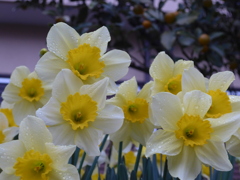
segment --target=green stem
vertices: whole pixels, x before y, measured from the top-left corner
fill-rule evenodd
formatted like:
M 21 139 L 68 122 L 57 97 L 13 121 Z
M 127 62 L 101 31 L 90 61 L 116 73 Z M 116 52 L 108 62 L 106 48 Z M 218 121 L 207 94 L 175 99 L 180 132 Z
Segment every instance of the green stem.
M 75 167 L 77 164 L 77 163 L 79 155 L 80 150 L 77 146 L 76 149 L 72 157 L 73 159 L 72 158 L 72 163 Z
M 81 172 L 82 166 L 86 156 L 86 152 L 84 151 L 83 155 L 80 162 L 80 167 L 79 165 L 78 171 L 81 177 Z
M 100 156 L 96 156 L 91 167 L 88 172 L 86 179 L 86 180 L 90 180 L 91 177 L 95 167 L 98 161 L 99 157 Z M 101 144 L 100 149 L 100 153 L 102 151 L 105 144 L 107 140 L 108 136 L 108 134 L 106 135 L 105 136 Z
M 122 147 L 123 143 L 122 140 L 119 144 L 118 155 L 118 165 L 117 172 L 118 180 L 120 180 L 120 172 L 119 174 L 120 170 L 120 166 L 122 158 Z
M 138 168 L 141 156 L 142 151 L 142 147 L 143 147 L 140 143 L 137 155 L 135 164 L 134 169 L 135 173 L 137 173 Z

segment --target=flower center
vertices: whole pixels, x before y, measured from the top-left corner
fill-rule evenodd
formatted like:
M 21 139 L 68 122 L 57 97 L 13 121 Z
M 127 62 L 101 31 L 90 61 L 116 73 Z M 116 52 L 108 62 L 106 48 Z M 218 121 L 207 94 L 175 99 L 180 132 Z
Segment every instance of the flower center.
M 66 102 L 61 103 L 60 113 L 61 113 L 64 120 L 68 121 L 71 125 L 73 130 L 82 129 L 86 127 L 88 127 L 89 122 L 93 122 L 95 119 L 97 115 L 97 102 L 93 101 L 91 97 L 88 95 L 81 95 L 78 93 L 73 94 L 75 95 L 69 95 Z
M 20 96 L 25 99 L 31 102 L 34 101 L 39 101 L 40 99 L 44 94 L 44 89 L 42 88 L 42 84 L 41 80 L 33 78 L 31 78 L 31 79 L 25 78 L 22 83 L 22 86 L 20 90 L 19 95 Z
M 133 169 L 136 159 L 136 156 L 133 151 L 129 151 L 128 153 L 124 154 L 125 161 L 125 165 L 130 169 Z
M 0 144 L 4 142 L 5 138 L 5 136 L 1 130 L 0 132 Z
M 26 180 L 30 179 L 39 180 L 49 180 L 49 179 L 48 175 L 51 170 L 52 172 L 52 166 L 51 168 L 52 161 L 48 154 L 42 154 L 39 152 L 34 150 L 30 150 L 25 153 L 23 157 L 21 157 L 17 158 L 17 162 L 15 163 L 13 167 L 16 171 L 15 170 L 15 175 L 21 177 L 21 179 L 26 179 Z
M 15 123 L 12 112 L 12 109 L 5 108 L 1 108 L 3 109 L 0 109 L 0 113 L 1 111 L 6 117 L 8 121 L 9 125 L 9 127 L 17 126 Z
M 166 92 L 169 92 L 176 95 L 176 94 L 182 90 L 181 80 L 182 76 L 181 74 L 176 76 L 172 78 L 171 78 L 165 86 L 164 88 Z
M 123 108 L 122 108 L 124 112 L 125 119 L 134 123 L 134 122 L 138 122 L 143 123 L 148 116 L 148 102 L 144 99 L 140 98 L 136 98 L 135 101 L 129 101 L 128 100 L 127 105 L 123 106 Z
M 215 91 L 211 90 L 207 93 L 212 97 L 212 104 L 206 115 L 206 117 L 213 118 L 217 118 L 227 113 L 228 113 L 232 112 L 232 108 L 231 105 L 230 100 L 226 92 L 222 92 L 222 91 L 218 89 Z
M 88 44 L 85 44 L 81 45 L 77 48 L 73 49 L 68 52 L 68 60 L 66 61 L 70 66 L 71 70 L 81 79 L 83 80 L 87 80 L 88 77 L 93 77 L 98 78 L 103 73 L 103 69 L 105 66 L 104 62 L 100 61 L 99 62 L 100 56 L 100 49 L 96 47 L 92 47 Z
M 196 145 L 202 145 L 206 144 L 206 140 L 209 139 L 210 139 L 210 135 L 213 131 L 213 130 L 209 121 L 201 119 L 200 116 L 196 116 L 190 115 L 185 114 L 177 123 L 177 125 L 179 129 L 175 131 L 175 134 L 178 139 L 183 139 L 186 146 L 190 146 L 192 147 Z

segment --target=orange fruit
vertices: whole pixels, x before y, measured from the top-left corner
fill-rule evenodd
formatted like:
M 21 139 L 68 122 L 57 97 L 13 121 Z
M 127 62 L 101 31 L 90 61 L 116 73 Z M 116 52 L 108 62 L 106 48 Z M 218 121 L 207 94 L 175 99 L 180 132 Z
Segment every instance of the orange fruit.
M 152 25 L 151 21 L 147 20 L 144 20 L 142 23 L 143 27 L 146 28 L 146 29 L 151 27 Z
M 204 34 L 200 35 L 200 37 L 198 39 L 198 41 L 202 46 L 207 45 L 210 43 L 210 39 L 209 35 L 205 34 Z
M 176 12 L 166 13 L 164 17 L 165 22 L 169 24 L 173 23 L 176 19 L 176 17 L 179 13 L 177 10 Z
M 139 4 L 138 4 L 134 6 L 133 11 L 135 14 L 140 15 L 144 13 L 144 8 Z

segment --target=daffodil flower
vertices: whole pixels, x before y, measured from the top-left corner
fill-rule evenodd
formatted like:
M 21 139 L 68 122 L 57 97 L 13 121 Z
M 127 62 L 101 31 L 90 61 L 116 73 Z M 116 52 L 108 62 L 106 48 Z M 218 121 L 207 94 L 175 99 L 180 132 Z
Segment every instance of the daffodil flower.
M 240 127 L 237 132 L 234 134 L 233 135 L 226 143 L 226 148 L 230 155 L 231 154 L 232 156 L 239 157 L 240 157 L 239 146 L 240 148 Z
M 115 97 L 112 98 L 107 102 L 116 105 L 122 109 L 124 113 L 124 122 L 122 126 L 119 130 L 114 133 L 110 135 L 110 140 L 112 140 L 115 148 L 118 150 L 119 142 L 123 141 L 123 149 L 131 142 L 136 141 L 144 146 L 146 145 L 146 142 L 152 133 L 154 128 L 153 124 L 149 120 L 149 112 L 148 112 L 150 97 L 150 89 L 152 85 L 152 82 L 147 83 L 138 94 L 138 86 L 135 77 L 129 80 L 122 83 L 119 87 L 119 89 Z
M 62 69 L 70 69 L 76 76 L 82 80 L 84 84 L 91 84 L 105 77 L 109 77 L 108 90 L 108 94 L 114 94 L 118 88 L 114 82 L 125 76 L 128 71 L 128 67 L 130 64 L 130 56 L 126 52 L 119 50 L 113 50 L 106 53 L 107 45 L 110 40 L 110 35 L 108 30 L 106 27 L 102 27 L 93 32 L 82 34 L 81 36 L 71 27 L 64 23 L 58 23 L 53 25 L 49 32 L 47 36 L 47 46 L 49 51 L 40 59 L 35 68 L 40 77 L 48 81 L 52 82 L 58 73 Z
M 13 104 L 9 104 L 5 101 L 2 101 L 1 104 L 0 108 L 0 112 L 4 114 L 6 117 L 8 121 L 9 127 L 11 127 L 16 126 L 17 128 L 17 124 L 15 122 L 12 111 L 14 105 Z
M 109 79 L 105 78 L 91 85 L 84 85 L 82 81 L 69 69 L 63 69 L 57 76 L 53 84 L 52 96 L 47 104 L 37 111 L 37 116 L 43 119 L 48 126 L 49 130 L 53 135 L 54 143 L 64 145 L 73 144 L 84 150 L 89 156 L 95 156 L 100 155 L 99 146 L 102 139 L 103 133 L 108 134 L 113 133 L 119 129 L 123 122 L 123 112 L 119 107 L 105 103 L 107 92 L 107 87 Z
M 169 56 L 164 53 L 166 52 L 160 52 L 155 58 L 152 63 L 149 70 L 150 74 L 154 81 L 152 92 L 153 95 L 159 92 L 169 92 L 175 94 L 176 94 L 182 90 L 182 86 L 181 82 L 183 70 L 188 68 L 193 67 L 193 61 L 179 60 L 174 63 L 174 62 Z
M 18 127 L 9 127 L 9 123 L 7 118 L 4 113 L 0 112 L 0 144 L 3 143 L 11 141 L 18 133 Z
M 226 91 L 229 87 L 231 83 L 235 80 L 234 74 L 230 71 L 219 72 L 215 74 L 214 74 L 208 79 L 205 78 L 197 69 L 193 68 L 189 68 L 189 69 L 184 71 L 182 79 L 182 86 L 183 84 L 182 92 L 183 94 L 189 91 L 195 90 L 199 90 L 206 93 L 210 95 L 212 99 L 212 104 L 207 112 L 206 117 L 212 118 L 216 118 L 220 117 L 225 114 L 237 111 L 239 111 L 240 105 L 240 101 L 239 97 L 235 96 L 229 96 Z
M 77 170 L 75 166 L 68 164 L 68 160 L 71 156 L 75 150 L 76 146 L 72 145 L 66 146 L 55 146 L 52 142 L 52 137 L 46 126 L 42 120 L 36 117 L 32 116 L 28 116 L 21 122 L 19 132 L 19 140 L 16 140 L 2 144 L 0 144 L 0 167 L 3 172 L 1 172 L 0 177 L 1 180 L 16 180 L 23 179 L 46 180 L 50 179 L 59 180 L 67 180 L 65 179 L 74 180 L 79 179 L 79 175 Z
M 159 153 L 167 155 L 169 172 L 174 177 L 178 177 L 183 180 L 194 180 L 201 171 L 202 163 L 211 166 L 217 170 L 222 171 L 228 171 L 232 169 L 232 165 L 228 159 L 228 155 L 224 144 L 237 130 L 240 124 L 239 120 L 240 116 L 240 112 L 234 112 L 225 114 L 218 118 L 205 118 L 205 115 L 212 104 L 212 100 L 211 96 L 198 90 L 194 90 L 184 94 L 183 100 L 177 96 L 170 93 L 164 92 L 154 95 L 151 105 L 151 118 L 155 125 L 163 128 L 154 132 L 147 143 L 146 156 L 149 156 L 156 153 Z
M 29 69 L 27 67 L 23 66 L 19 66 L 13 71 L 11 76 L 10 79 L 10 83 L 7 85 L 2 94 L 3 99 L 6 103 L 14 105 L 13 106 L 12 111 L 14 120 L 17 125 L 19 125 L 22 120 L 28 115 L 35 115 L 36 110 L 44 105 L 49 99 L 51 95 L 51 89 L 48 83 L 39 79 L 39 78 L 35 72 L 30 73 Z

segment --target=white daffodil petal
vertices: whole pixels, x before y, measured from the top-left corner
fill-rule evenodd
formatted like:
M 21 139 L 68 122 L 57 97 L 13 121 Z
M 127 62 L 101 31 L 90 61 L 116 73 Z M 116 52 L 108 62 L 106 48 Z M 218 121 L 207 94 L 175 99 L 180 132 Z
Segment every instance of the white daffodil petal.
M 80 179 L 79 174 L 75 166 L 74 166 L 70 164 L 66 164 L 64 167 L 65 171 L 55 169 L 51 169 L 53 170 L 49 173 L 49 179 L 52 180 L 76 180 Z
M 10 104 L 12 104 L 22 100 L 22 98 L 18 95 L 20 90 L 20 88 L 16 86 L 11 83 L 9 83 L 5 88 L 3 92 L 2 93 L 2 97 L 4 100 L 5 101 Z
M 113 143 L 115 149 L 118 150 L 119 146 L 119 144 L 122 140 L 123 142 L 122 149 L 126 149 L 124 148 L 128 146 L 127 145 L 131 142 L 130 132 L 131 132 L 130 124 L 131 123 L 126 120 L 125 120 L 122 126 L 117 132 L 110 134 L 110 139 Z
M 6 129 L 3 131 L 4 136 L 5 134 L 5 138 L 4 142 L 8 142 L 12 140 L 19 132 L 19 128 L 17 127 L 10 127 Z
M 239 149 L 240 145 L 240 139 L 237 137 L 233 135 L 226 143 L 226 148 L 227 150 L 231 155 L 236 157 L 240 157 L 240 153 Z
M 47 46 L 49 50 L 50 51 L 58 56 L 62 59 L 66 60 L 67 58 L 68 51 L 70 50 L 78 47 L 78 42 L 79 34 L 71 27 L 64 23 L 61 22 L 53 25 L 48 33 L 47 38 Z
M 63 60 L 62 60 L 57 56 L 51 52 L 48 52 L 44 54 L 37 63 L 35 67 L 35 71 L 36 71 L 40 79 L 41 79 L 45 82 L 52 83 L 57 75 L 61 70 L 62 69 L 69 69 L 70 67 L 68 63 Z
M 5 100 L 3 100 L 0 105 L 1 108 L 6 109 L 12 109 L 14 105 L 12 104 L 7 103 Z
M 154 154 L 159 153 L 167 155 L 174 156 L 180 153 L 182 149 L 183 143 L 184 142 L 178 139 L 177 139 L 174 132 L 165 131 L 165 130 L 160 129 L 156 131 L 152 134 L 152 135 L 147 142 L 146 149 L 146 156 L 148 157 Z
M 15 170 L 12 168 L 16 162 L 16 159 L 23 156 L 26 150 L 23 143 L 22 142 L 18 140 L 14 140 L 6 143 L 0 144 L 0 167 L 4 172 L 9 173 L 9 174 L 14 173 Z
M 62 117 L 62 116 L 59 111 L 60 107 L 61 107 L 59 102 L 54 98 L 53 97 L 47 102 L 49 103 L 45 104 L 42 108 L 40 108 L 36 111 L 36 115 L 40 118 L 43 119 L 46 125 L 51 126 L 57 125 L 62 123 L 65 122 Z
M 62 69 L 56 77 L 53 83 L 52 96 L 54 97 L 61 102 L 65 102 L 67 98 L 70 94 L 75 94 L 83 84 L 83 83 L 71 70 L 67 69 Z
M 165 92 L 161 92 L 153 96 L 151 105 L 150 106 L 150 119 L 155 126 L 160 126 L 164 129 L 167 130 L 171 130 L 173 131 L 177 129 L 177 127 L 176 122 L 181 118 L 183 114 L 182 110 L 182 106 L 180 100 L 177 96 L 170 93 Z
M 17 102 L 14 106 L 12 110 L 12 111 L 14 118 L 15 121 L 17 125 L 20 125 L 21 121 L 26 117 L 29 115 L 35 115 L 37 109 L 35 107 L 32 103 L 26 100 L 22 100 L 24 101 Z
M 219 72 L 215 74 L 212 75 L 209 80 L 209 90 L 215 90 L 219 89 L 224 92 L 227 90 L 231 83 L 235 80 L 235 76 L 234 76 L 233 72 L 229 71 L 225 71 L 223 72 Z
M 137 96 L 138 98 L 142 98 L 147 100 L 149 103 L 151 100 L 151 89 L 153 85 L 153 81 L 149 81 L 151 82 L 146 83 L 140 91 Z
M 41 152 L 43 153 L 47 152 L 45 150 L 45 143 L 50 142 L 52 142 L 52 136 L 50 132 L 48 130 L 43 120 L 34 116 L 28 116 L 21 122 L 19 132 L 19 140 L 21 140 L 24 144 L 27 150 L 36 149 Z
M 21 82 L 30 74 L 30 70 L 25 66 L 19 66 L 15 68 L 11 75 L 10 79 L 10 83 L 14 84 L 15 86 L 20 87 L 22 86 Z
M 88 127 L 88 128 L 83 129 L 78 131 L 78 133 L 76 133 L 75 140 L 74 138 L 75 143 L 79 148 L 84 150 L 89 156 L 98 156 L 100 155 L 99 146 L 99 141 L 102 137 L 102 133 L 98 130 L 97 129 Z
M 86 33 L 80 36 L 80 42 L 79 40 L 80 45 L 85 44 L 83 43 L 90 44 L 90 46 L 94 47 L 94 46 L 99 48 L 100 50 L 100 55 L 103 55 L 106 51 L 108 42 L 112 39 L 111 38 L 108 29 L 104 26 L 93 32 L 87 33 Z
M 65 123 L 64 123 L 53 126 L 48 127 L 48 128 L 51 133 L 53 137 L 53 143 L 57 145 L 72 145 L 76 144 L 74 142 L 75 133 L 77 133 L 72 129 L 71 125 L 67 122 Z
M 50 156 L 53 161 L 53 162 L 52 166 L 56 169 L 62 169 L 63 167 L 63 165 L 68 164 L 68 161 L 70 157 L 71 157 L 74 152 L 76 148 L 76 146 L 75 145 L 63 146 L 56 146 L 52 143 L 46 143 L 46 151 L 49 156 Z
M 125 98 L 120 94 L 116 94 L 115 96 L 111 98 L 106 100 L 106 103 L 115 105 L 119 107 L 123 107 L 127 102 Z
M 240 96 L 231 95 L 227 96 L 231 99 L 230 100 L 233 113 L 235 111 L 239 111 L 240 109 Z
M 186 70 L 185 70 L 182 75 L 182 91 L 185 93 L 189 91 L 195 90 L 199 90 L 203 92 L 206 92 L 206 88 L 205 79 L 203 75 L 195 68 L 190 68 Z
M 40 104 L 45 105 L 49 100 L 52 95 L 52 90 L 44 90 L 44 97 L 43 95 L 39 101 Z
M 120 79 L 127 74 L 130 63 L 131 62 L 130 57 L 126 52 L 119 50 L 112 50 L 103 55 L 100 59 L 100 61 L 103 61 L 105 65 L 103 75 L 109 77 L 115 81 L 119 80 Z
M 137 92 L 138 88 L 137 82 L 135 77 L 133 77 L 129 80 L 125 81 L 121 84 L 120 85 L 118 91 L 117 95 L 118 94 L 121 94 L 127 101 L 131 101 L 135 100 L 136 96 L 137 96 Z
M 92 122 L 92 126 L 93 126 L 98 129 L 102 130 L 105 134 L 110 134 L 115 132 L 120 129 L 123 123 L 124 115 L 122 109 L 116 106 L 110 104 L 106 104 L 106 105 L 99 113 L 98 111 L 98 115 L 96 118 L 94 122 Z
M 107 95 L 113 95 L 117 93 L 118 87 L 116 83 L 115 84 L 115 80 L 114 82 L 110 77 L 109 80 L 109 81 L 107 89 Z
M 8 174 L 4 172 L 1 172 L 0 176 L 0 180 L 20 180 L 20 177 L 19 177 L 14 174 Z
M 132 123 L 130 124 L 131 128 L 131 135 L 132 139 L 133 139 L 138 142 L 144 146 L 146 146 L 146 143 L 152 134 L 154 129 L 154 125 L 148 120 L 146 120 L 142 123 Z
M 168 81 L 173 76 L 174 64 L 173 60 L 167 55 L 166 56 L 165 52 L 160 52 L 155 58 L 152 63 L 149 70 L 151 76 L 154 80 L 157 79 L 158 79 L 165 82 L 166 81 Z
M 153 81 L 153 86 L 151 90 L 152 95 L 154 95 L 160 92 L 165 92 L 166 91 L 165 88 L 167 82 L 164 82 L 160 80 L 156 79 Z
M 181 153 L 175 156 L 168 156 L 168 167 L 170 174 L 174 177 L 178 177 L 182 180 L 192 180 L 196 178 L 197 176 L 201 171 L 202 165 L 200 161 L 197 157 L 194 151 L 194 149 L 188 146 L 183 146 Z
M 228 158 L 228 155 L 223 142 L 219 142 L 207 141 L 207 143 L 202 146 L 197 146 L 195 147 L 195 151 L 197 156 L 200 160 L 203 163 L 211 166 L 215 169 L 221 171 L 228 171 L 232 169 L 232 166 Z
M 226 114 L 225 114 L 219 118 L 210 118 L 206 120 L 209 120 L 214 131 L 211 134 L 211 139 L 217 141 L 221 141 L 225 142 L 229 140 L 232 135 L 237 131 L 240 125 L 240 120 L 239 122 L 240 117 L 240 113 L 238 112 L 234 112 Z
M 212 101 L 211 96 L 198 90 L 194 90 L 189 92 L 188 92 L 184 95 L 183 100 L 183 104 L 185 113 L 189 115 L 198 115 L 202 118 L 203 118 L 209 109 L 212 103 Z
M 97 102 L 98 109 L 100 110 L 104 108 L 106 100 L 107 92 L 107 87 L 109 80 L 109 78 L 105 78 L 101 80 L 96 82 L 93 84 L 89 85 L 85 85 L 80 88 L 79 93 L 82 94 L 88 94 L 93 100 Z
M 174 68 L 174 74 L 172 75 L 176 76 L 183 73 L 185 69 L 189 69 L 190 67 L 194 67 L 194 65 L 193 61 L 181 60 L 177 60 L 179 61 L 176 61 Z
M 6 116 L 4 116 L 6 115 L 0 112 L 0 131 L 4 130 L 4 129 L 8 128 L 8 121 Z

